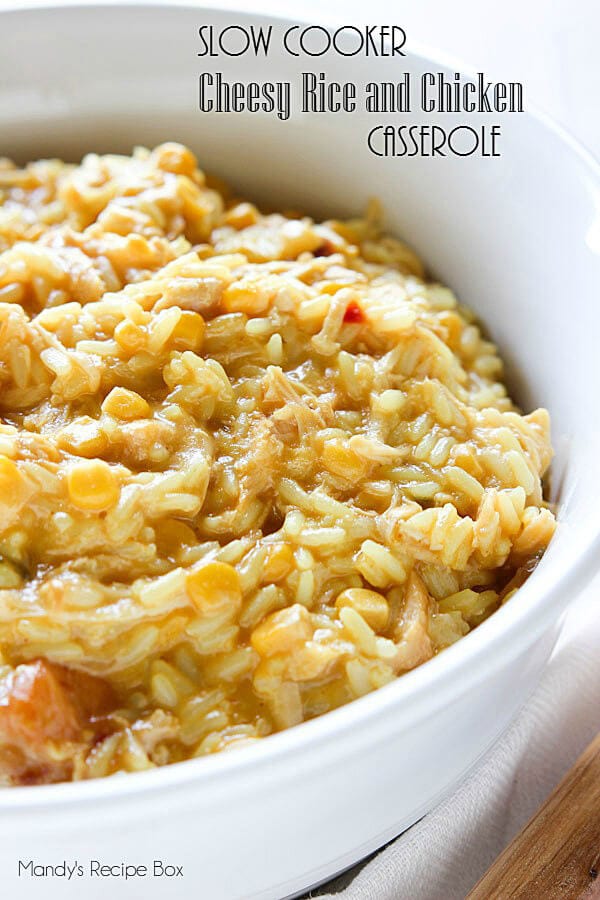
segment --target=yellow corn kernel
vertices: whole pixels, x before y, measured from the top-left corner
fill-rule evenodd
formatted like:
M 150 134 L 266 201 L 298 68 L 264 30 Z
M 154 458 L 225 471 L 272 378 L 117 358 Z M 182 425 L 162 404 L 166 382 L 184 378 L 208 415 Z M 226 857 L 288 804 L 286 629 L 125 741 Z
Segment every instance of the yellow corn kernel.
M 178 349 L 189 349 L 197 352 L 200 348 L 204 339 L 205 325 L 204 320 L 198 312 L 184 310 L 180 318 L 171 335 L 171 339 L 174 345 Z
M 151 413 L 150 407 L 146 400 L 137 393 L 122 387 L 115 387 L 109 393 L 102 404 L 102 411 L 107 414 L 117 419 L 129 421 L 141 418 L 149 417 Z
M 258 285 L 251 282 L 238 281 L 231 284 L 224 290 L 222 305 L 227 312 L 242 312 L 251 315 L 259 315 L 267 311 L 271 303 L 272 293 L 266 290 Z
M 119 484 L 110 466 L 102 460 L 87 460 L 74 464 L 69 471 L 67 477 L 67 484 L 69 497 L 74 506 L 84 511 L 99 512 L 106 510 L 115 505 L 119 498 Z
M 186 580 L 186 589 L 192 603 L 201 614 L 209 616 L 221 614 L 230 610 L 235 613 L 241 605 L 242 597 L 241 585 L 238 573 L 234 567 L 226 563 L 215 561 L 207 563 L 196 570 L 188 574 Z
M 0 505 L 5 511 L 9 509 L 16 511 L 26 502 L 33 492 L 34 489 L 21 472 L 15 462 L 5 455 L 0 455 Z M 9 523 L 5 522 L 4 527 Z
M 165 171 L 190 177 L 194 175 L 197 167 L 197 162 L 195 157 L 191 150 L 184 146 L 175 142 L 167 142 L 157 147 L 152 153 L 152 158 L 158 168 Z
M 147 342 L 147 333 L 139 326 L 126 318 L 114 329 L 114 338 L 121 347 L 129 353 L 133 354 L 138 352 L 144 348 Z
M 352 450 L 344 446 L 337 441 L 328 441 L 324 444 L 322 457 L 325 468 L 350 482 L 354 482 L 364 477 L 368 471 L 369 467 L 368 460 L 361 457 Z
M 100 430 L 98 422 L 89 417 L 81 417 L 63 428 L 58 434 L 57 441 L 59 447 L 70 452 L 75 455 L 90 458 L 97 457 L 103 454 L 107 447 L 108 441 L 106 434 Z
M 387 625 L 389 616 L 389 607 L 386 599 L 380 593 L 366 589 L 358 588 L 350 588 L 345 590 L 337 597 L 335 604 L 338 609 L 349 606 L 359 613 L 372 629 L 379 632 L 384 630 Z
M 276 582 L 284 578 L 293 569 L 294 557 L 292 549 L 289 544 L 278 542 L 269 545 L 267 555 L 263 569 L 263 582 Z
M 226 224 L 239 230 L 248 227 L 257 223 L 258 219 L 258 212 L 255 206 L 247 202 L 243 202 L 237 204 L 226 212 L 224 216 L 224 220 Z
M 295 604 L 289 607 L 270 614 L 253 632 L 251 636 L 251 643 L 253 647 L 261 656 L 268 657 L 283 653 L 288 653 L 311 638 L 313 630 L 311 626 L 310 615 L 306 608 L 300 604 Z
M 156 540 L 161 555 L 171 557 L 176 556 L 183 547 L 193 545 L 198 543 L 198 539 L 192 528 L 184 522 L 174 519 L 170 519 L 159 523 L 155 527 Z
M 327 281 L 319 284 L 319 290 L 320 294 L 333 295 L 345 288 L 353 287 L 356 283 L 356 279 L 345 279 L 340 278 L 334 281 Z

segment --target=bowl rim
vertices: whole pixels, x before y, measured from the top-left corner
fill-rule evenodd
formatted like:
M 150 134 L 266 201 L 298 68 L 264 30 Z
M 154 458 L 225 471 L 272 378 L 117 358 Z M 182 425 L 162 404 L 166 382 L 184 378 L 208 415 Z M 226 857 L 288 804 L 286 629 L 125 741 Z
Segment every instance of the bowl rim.
M 570 563 L 553 581 L 542 568 L 519 589 L 519 604 L 506 604 L 480 625 L 436 657 L 376 691 L 318 717 L 274 735 L 256 745 L 237 749 L 235 753 L 221 753 L 120 777 L 97 778 L 84 781 L 0 789 L 0 813 L 51 813 L 93 803 L 105 805 L 123 798 L 144 796 L 153 797 L 160 792 L 218 785 L 244 780 L 257 772 L 272 778 L 275 765 L 283 761 L 289 778 L 297 775 L 300 761 L 314 768 L 343 754 L 336 739 L 353 732 L 352 749 L 357 750 L 357 737 L 366 746 L 374 739 L 368 725 L 382 724 L 390 713 L 406 729 L 472 686 L 470 677 L 475 670 L 480 678 L 502 666 L 502 653 L 510 658 L 523 643 L 531 644 L 551 619 L 556 619 L 566 604 L 566 588 L 579 591 L 599 569 L 600 543 L 600 513 Z M 232 5 L 219 8 L 199 3 L 150 0 L 120 4 L 111 1 L 86 3 L 55 0 L 49 4 L 32 2 L 0 8 L 0 23 L 11 16 L 17 19 L 34 15 L 56 15 L 68 12 L 94 17 L 109 10 L 119 15 L 154 12 L 207 14 L 265 21 L 272 24 L 320 24 L 331 28 L 331 19 L 325 11 L 314 17 L 275 15 L 270 12 L 239 10 Z M 592 152 L 551 117 L 528 102 L 524 115 L 566 145 L 591 176 L 600 194 L 600 164 Z M 467 74 L 475 72 L 455 57 L 412 40 L 409 56 Z M 319 761 L 308 751 L 320 749 Z

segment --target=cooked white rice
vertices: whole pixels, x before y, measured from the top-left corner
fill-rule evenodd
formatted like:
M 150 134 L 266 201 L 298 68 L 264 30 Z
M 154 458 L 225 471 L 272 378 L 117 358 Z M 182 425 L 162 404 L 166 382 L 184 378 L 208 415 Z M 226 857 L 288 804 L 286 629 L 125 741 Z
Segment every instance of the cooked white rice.
M 515 592 L 548 544 L 556 523 L 543 498 L 542 479 L 551 459 L 548 414 L 543 408 L 522 416 L 505 393 L 499 355 L 449 289 L 426 281 L 420 262 L 405 245 L 380 233 L 375 209 L 366 219 L 318 224 L 297 215 L 268 214 L 209 185 L 189 149 L 168 144 L 127 157 L 88 155 L 78 167 L 45 160 L 20 169 L 0 160 L 0 776 L 7 783 L 35 783 L 141 770 L 242 745 L 326 712 L 391 681 L 462 637 Z

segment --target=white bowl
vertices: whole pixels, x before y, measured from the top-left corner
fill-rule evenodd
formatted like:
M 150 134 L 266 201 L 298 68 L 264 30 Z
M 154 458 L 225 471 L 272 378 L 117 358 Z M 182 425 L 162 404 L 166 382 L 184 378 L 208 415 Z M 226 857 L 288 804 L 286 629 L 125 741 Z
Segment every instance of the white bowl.
M 500 159 L 378 159 L 367 151 L 364 134 L 381 118 L 366 113 L 293 116 L 287 123 L 266 115 L 202 115 L 197 111 L 198 25 L 249 22 L 243 14 L 163 7 L 69 7 L 0 13 L 0 153 L 23 159 L 52 154 L 76 158 L 88 150 L 130 150 L 133 145 L 178 138 L 199 153 L 201 165 L 230 179 L 243 193 L 319 214 L 361 212 L 369 195 L 384 199 L 389 228 L 411 242 L 437 274 L 482 318 L 509 363 L 511 385 L 524 406 L 545 405 L 551 410 L 556 453 L 552 488 L 560 503 L 560 527 L 544 559 L 517 597 L 464 639 L 433 660 L 371 696 L 246 749 L 151 772 L 83 783 L 0 790 L 0 870 L 6 896 L 106 898 L 107 881 L 113 897 L 133 897 L 278 898 L 305 890 L 353 863 L 416 821 L 449 792 L 499 736 L 536 685 L 557 636 L 561 612 L 596 567 L 600 543 L 600 441 L 598 415 L 600 305 L 598 301 L 600 237 L 598 169 L 590 158 L 556 128 L 526 112 L 485 119 L 503 124 Z M 183 867 L 183 877 L 129 880 L 113 877 L 37 878 L 18 872 L 18 860 L 40 864 L 107 862 L 151 865 L 154 859 Z M 443 70 L 438 63 L 413 54 L 403 59 L 318 59 L 316 68 L 341 81 L 397 80 L 398 71 Z M 231 80 L 292 79 L 311 62 L 273 54 L 269 60 L 218 58 L 209 64 Z M 448 122 L 442 117 L 413 115 L 409 122 Z M 252 18 L 280 33 L 281 21 Z

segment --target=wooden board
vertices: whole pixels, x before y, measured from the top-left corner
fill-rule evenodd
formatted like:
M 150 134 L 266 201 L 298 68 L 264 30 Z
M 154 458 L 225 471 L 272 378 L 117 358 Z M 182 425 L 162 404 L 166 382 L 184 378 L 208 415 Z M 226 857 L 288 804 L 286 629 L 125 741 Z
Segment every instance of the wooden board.
M 538 812 L 501 855 L 469 894 L 467 900 L 563 900 L 600 898 L 600 734 L 585 751 Z

